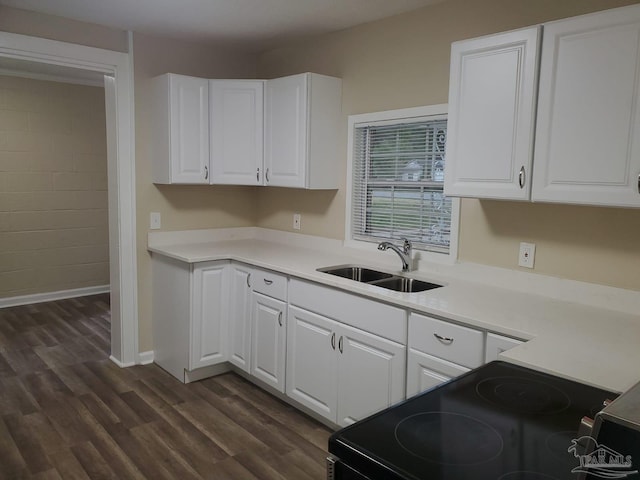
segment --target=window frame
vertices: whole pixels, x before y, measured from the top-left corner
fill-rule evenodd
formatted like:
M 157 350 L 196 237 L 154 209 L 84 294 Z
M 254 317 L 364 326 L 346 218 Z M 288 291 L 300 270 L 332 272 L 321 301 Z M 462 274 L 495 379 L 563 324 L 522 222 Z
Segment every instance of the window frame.
M 353 195 L 353 173 L 355 131 L 356 127 L 368 124 L 390 124 L 419 117 L 440 116 L 448 114 L 448 103 L 435 105 L 350 115 L 348 117 L 348 141 L 347 164 L 346 194 L 345 231 L 344 245 L 348 247 L 377 252 L 377 243 L 354 239 L 352 235 Z M 414 247 L 414 253 L 415 259 L 439 263 L 456 263 L 458 255 L 459 221 L 460 211 L 460 199 L 453 196 L 451 210 L 450 245 L 448 253 L 441 253 L 424 250 Z

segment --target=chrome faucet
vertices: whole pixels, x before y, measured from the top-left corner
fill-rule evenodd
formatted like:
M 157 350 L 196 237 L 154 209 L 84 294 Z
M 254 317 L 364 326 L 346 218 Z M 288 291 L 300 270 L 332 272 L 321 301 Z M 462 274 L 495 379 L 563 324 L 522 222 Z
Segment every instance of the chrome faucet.
M 385 251 L 388 249 L 392 250 L 400 256 L 402 263 L 402 272 L 408 272 L 412 270 L 412 244 L 408 239 L 404 238 L 402 248 L 390 242 L 385 241 L 378 244 L 378 250 Z

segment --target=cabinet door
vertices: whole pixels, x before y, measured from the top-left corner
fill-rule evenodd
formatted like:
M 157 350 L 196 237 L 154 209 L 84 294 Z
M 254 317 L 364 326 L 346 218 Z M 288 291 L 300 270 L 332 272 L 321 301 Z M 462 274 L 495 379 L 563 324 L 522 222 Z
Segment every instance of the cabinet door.
M 287 395 L 319 414 L 334 422 L 336 421 L 337 387 L 336 377 L 337 357 L 336 353 L 338 339 L 336 333 L 337 323 L 329 319 L 295 307 L 290 306 L 288 310 L 287 341 L 286 390 Z
M 508 350 L 523 343 L 522 341 L 511 338 L 491 333 L 487 333 L 485 360 L 487 363 L 498 359 L 499 355 L 503 352 Z
M 170 115 L 169 122 L 171 183 L 194 184 L 209 184 L 209 117 L 208 80 L 178 75 L 169 75 L 169 89 Z
M 617 206 L 640 206 L 639 180 L 640 168 L 640 79 L 637 68 L 640 57 L 640 7 L 634 6 L 551 23 L 544 26 L 535 153 L 535 167 L 532 197 L 533 201 L 542 201 Z
M 193 271 L 193 285 L 192 296 L 193 312 L 191 334 L 191 356 L 189 370 L 219 363 L 227 360 L 226 350 L 227 342 L 227 309 L 228 295 L 227 264 L 213 263 L 208 263 L 195 267 Z
M 337 423 L 342 426 L 348 425 L 404 399 L 405 383 L 406 348 L 402 345 L 363 331 L 345 326 L 341 326 L 337 332 L 339 336 L 337 343 L 338 353 L 338 392 Z
M 449 380 L 469 371 L 470 369 L 426 354 L 410 348 L 409 350 L 407 364 L 407 398 L 434 387 Z
M 538 47 L 540 34 L 539 26 L 527 29 L 458 42 L 452 44 L 450 78 L 448 130 L 447 138 L 444 193 L 453 196 L 529 200 L 536 96 Z
M 265 185 L 304 188 L 306 181 L 307 141 L 307 90 L 308 74 L 301 74 L 266 81 L 265 164 Z
M 257 185 L 262 183 L 263 143 L 263 81 L 235 80 L 210 80 L 210 88 L 209 92 L 210 104 L 209 110 L 211 131 L 210 139 L 211 157 L 211 184 Z
M 285 302 L 258 293 L 252 292 L 252 331 L 251 374 L 284 394 L 285 386 L 285 363 L 286 321 Z
M 250 283 L 251 269 L 245 266 L 233 264 L 230 269 L 230 285 L 228 325 L 229 343 L 229 361 L 246 372 L 250 372 L 251 330 L 251 292 Z

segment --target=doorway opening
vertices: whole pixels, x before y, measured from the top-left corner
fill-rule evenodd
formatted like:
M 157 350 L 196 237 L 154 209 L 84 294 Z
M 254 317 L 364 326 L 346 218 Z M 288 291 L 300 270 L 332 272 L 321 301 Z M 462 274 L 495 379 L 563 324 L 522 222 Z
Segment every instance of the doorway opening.
M 59 74 L 95 77 L 102 77 L 104 82 L 107 143 L 107 154 L 110 298 L 111 302 L 111 360 L 122 367 L 139 363 L 138 352 L 138 342 L 135 221 L 135 181 L 133 119 L 133 70 L 129 54 L 21 35 L 0 32 L 0 62 L 26 69 L 47 71 L 51 75 Z

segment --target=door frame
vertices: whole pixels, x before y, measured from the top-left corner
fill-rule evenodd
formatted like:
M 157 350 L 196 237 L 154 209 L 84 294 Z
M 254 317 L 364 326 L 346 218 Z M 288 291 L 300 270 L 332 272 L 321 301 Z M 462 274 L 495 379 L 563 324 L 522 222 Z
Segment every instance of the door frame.
M 4 57 L 100 72 L 114 80 L 106 86 L 105 93 L 107 114 L 108 160 L 109 234 L 111 309 L 111 360 L 123 368 L 139 363 L 138 350 L 137 262 L 136 255 L 136 240 L 134 126 L 134 83 L 131 51 L 132 41 L 129 33 L 129 53 L 125 53 L 0 31 L 0 57 Z

